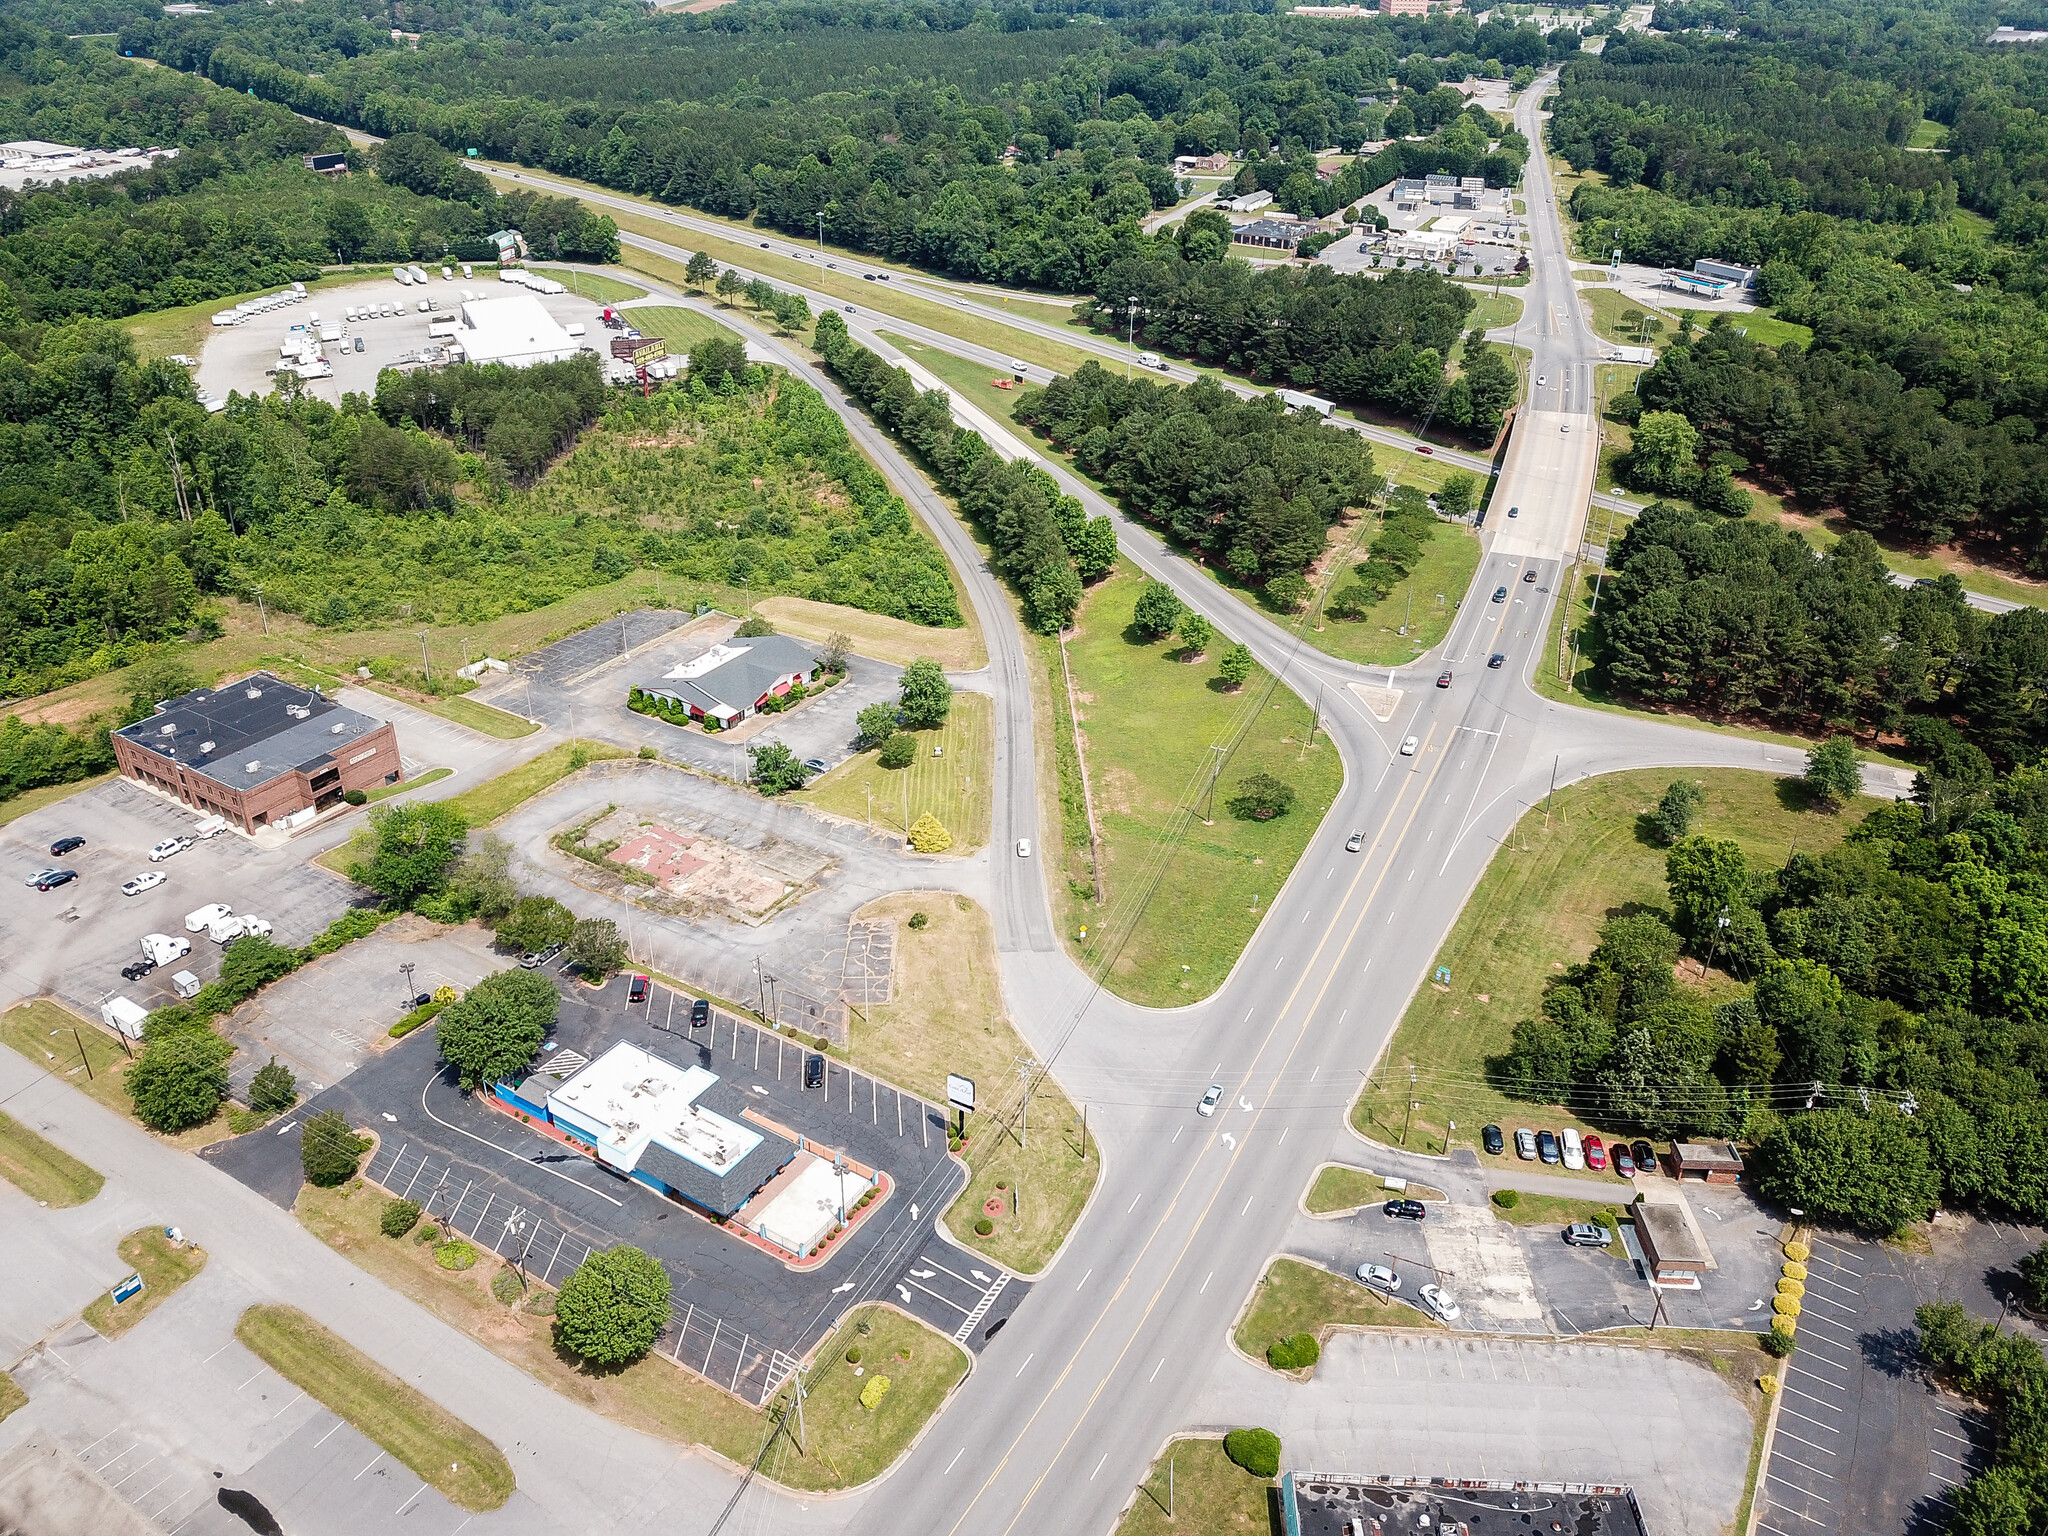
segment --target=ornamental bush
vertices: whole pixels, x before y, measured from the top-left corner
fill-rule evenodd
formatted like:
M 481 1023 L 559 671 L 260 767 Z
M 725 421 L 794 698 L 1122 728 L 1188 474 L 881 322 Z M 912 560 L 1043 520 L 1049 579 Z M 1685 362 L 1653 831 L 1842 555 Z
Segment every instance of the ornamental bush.
M 1805 1290 L 1804 1282 L 1788 1278 L 1782 1278 L 1777 1282 L 1776 1291 L 1778 1295 L 1796 1298 L 1803 1297 Z
M 1773 1311 L 1782 1316 L 1796 1317 L 1800 1314 L 1802 1305 L 1798 1297 L 1779 1295 L 1773 1299 Z
M 990 1235 L 993 1231 L 993 1221 L 985 1216 L 976 1220 L 974 1230 L 977 1235 L 985 1237 Z
M 1797 1347 L 1797 1341 L 1793 1335 L 1774 1326 L 1760 1336 L 1760 1343 L 1767 1353 L 1776 1358 L 1784 1358 L 1794 1352 Z M 1775 1384 L 1771 1378 L 1766 1378 L 1774 1388 Z
M 1795 1240 L 1785 1244 L 1783 1248 L 1784 1257 L 1790 1262 L 1803 1264 L 1811 1257 L 1811 1251 L 1808 1245 L 1802 1242 Z
M 455 1239 L 438 1245 L 435 1250 L 436 1262 L 441 1268 L 452 1271 L 464 1271 L 474 1266 L 477 1261 L 478 1253 L 474 1246 L 465 1240 Z
M 405 1236 L 419 1220 L 421 1209 L 417 1203 L 406 1199 L 399 1198 L 386 1201 L 380 1217 L 380 1229 L 385 1236 L 396 1239 Z
M 886 1393 L 890 1390 L 891 1382 L 889 1377 L 879 1374 L 870 1378 L 860 1394 L 860 1403 L 865 1410 L 874 1411 Z
M 1788 1261 L 1782 1266 L 1781 1273 L 1785 1278 L 1803 1281 L 1808 1278 L 1808 1267 L 1802 1263 Z
M 1311 1333 L 1302 1332 L 1274 1341 L 1267 1349 L 1267 1362 L 1276 1370 L 1289 1371 L 1311 1367 L 1319 1360 L 1320 1350 L 1318 1342 Z
M 1277 1435 L 1267 1429 L 1246 1427 L 1231 1430 L 1224 1438 L 1225 1454 L 1232 1462 L 1256 1477 L 1269 1478 L 1277 1475 L 1280 1461 L 1281 1443 Z
M 1515 1209 L 1519 1204 L 1520 1193 L 1512 1188 L 1495 1191 L 1491 1198 L 1494 1204 L 1501 1209 L 1508 1210 Z
M 885 739 L 880 749 L 878 760 L 881 767 L 893 770 L 907 768 L 917 755 L 917 742 L 915 736 L 907 732 L 896 732 Z
M 949 850 L 953 842 L 952 834 L 928 811 L 920 816 L 910 827 L 908 837 L 913 850 L 926 854 L 940 854 Z
M 357 1136 L 345 1115 L 338 1110 L 328 1109 L 309 1117 L 302 1128 L 302 1167 L 307 1181 L 320 1188 L 334 1188 L 355 1176 L 362 1153 L 372 1144 L 368 1138 Z

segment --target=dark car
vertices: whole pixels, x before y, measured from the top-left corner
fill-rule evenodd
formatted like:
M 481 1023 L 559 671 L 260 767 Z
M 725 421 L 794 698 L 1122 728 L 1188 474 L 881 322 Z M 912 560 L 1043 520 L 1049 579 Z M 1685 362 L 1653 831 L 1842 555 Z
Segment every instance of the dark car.
M 1503 1154 L 1505 1147 L 1505 1142 L 1502 1130 L 1498 1125 L 1489 1124 L 1482 1128 L 1482 1145 L 1487 1153 L 1495 1155 Z
M 82 837 L 74 835 L 61 838 L 52 844 L 49 851 L 52 856 L 61 856 L 86 845 L 86 840 Z
M 408 1010 L 424 1007 L 432 1003 L 434 997 L 430 991 L 412 995 L 407 1005 Z
M 1453 673 L 1451 669 L 1447 668 L 1440 673 L 1435 685 L 1441 689 L 1448 689 L 1452 683 Z
M 707 1000 L 699 998 L 692 1003 L 689 1022 L 689 1026 L 692 1030 L 704 1027 L 710 1023 L 710 1006 Z
M 1537 579 L 1537 572 L 1533 569 L 1526 570 L 1522 578 L 1523 583 L 1534 583 Z
M 1657 1156 L 1651 1144 L 1644 1140 L 1636 1140 L 1629 1146 L 1633 1160 L 1640 1171 L 1647 1173 L 1654 1173 L 1658 1171 Z
M 1489 658 L 1487 665 L 1489 669 L 1496 670 L 1501 669 L 1504 664 L 1505 657 L 1504 653 L 1493 653 Z
M 1421 1221 L 1426 1218 L 1426 1210 L 1421 1201 L 1410 1199 L 1394 1199 L 1383 1204 L 1383 1215 L 1392 1218 Z
M 811 1053 L 806 1056 L 804 1072 L 804 1088 L 809 1089 L 818 1089 L 823 1087 L 826 1073 L 826 1058 L 820 1053 Z
M 1632 1176 L 1637 1169 L 1627 1143 L 1617 1142 L 1611 1150 L 1613 1171 L 1622 1176 Z
M 68 869 L 46 870 L 36 884 L 39 891 L 46 891 L 70 882 L 76 878 L 76 872 Z
M 1497 587 L 1491 599 L 1493 603 L 1503 603 L 1507 595 L 1507 587 L 1504 585 Z
M 1558 1140 L 1555 1134 L 1547 1129 L 1538 1132 L 1537 1141 L 1539 1159 L 1546 1164 L 1560 1164 L 1561 1156 Z
M 1519 506 L 1511 506 L 1508 511 L 1507 516 L 1511 519 L 1518 519 L 1519 511 Z
M 647 997 L 650 985 L 650 978 L 645 975 L 633 975 L 629 987 L 629 1003 L 638 1003 L 644 1001 Z

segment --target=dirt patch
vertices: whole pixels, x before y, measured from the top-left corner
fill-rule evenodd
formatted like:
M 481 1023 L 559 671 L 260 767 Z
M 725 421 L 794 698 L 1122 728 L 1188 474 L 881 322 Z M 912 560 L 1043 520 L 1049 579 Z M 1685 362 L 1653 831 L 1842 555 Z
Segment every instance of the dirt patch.
M 571 857 L 570 872 L 579 883 L 657 911 L 694 917 L 714 913 L 757 926 L 807 894 L 833 862 L 828 854 L 767 834 L 754 846 L 743 846 L 706 828 L 681 825 L 644 807 L 616 806 L 592 822 L 560 828 L 555 841 Z M 563 836 L 579 833 L 571 847 Z

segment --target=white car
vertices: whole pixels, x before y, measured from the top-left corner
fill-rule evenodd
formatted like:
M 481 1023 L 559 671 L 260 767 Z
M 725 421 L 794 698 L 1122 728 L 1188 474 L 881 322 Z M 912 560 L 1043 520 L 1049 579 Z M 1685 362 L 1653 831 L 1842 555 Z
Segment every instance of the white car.
M 1019 838 L 1016 844 L 1016 855 L 1021 858 L 1028 858 L 1031 854 L 1031 844 L 1029 838 Z
M 29 874 L 23 883 L 28 886 L 38 886 L 42 885 L 52 878 L 58 871 L 52 867 L 45 867 Z
M 124 895 L 134 896 L 155 888 L 165 883 L 168 877 L 160 872 L 149 872 L 137 876 L 123 884 L 121 890 Z
M 1398 1294 L 1403 1286 L 1400 1277 L 1390 1269 L 1376 1264 L 1364 1263 L 1357 1269 L 1357 1278 L 1366 1285 L 1387 1294 Z
M 1539 374 L 1535 380 L 1537 387 L 1547 387 L 1548 382 L 1547 375 L 1541 375 Z
M 190 839 L 174 836 L 161 841 L 150 850 L 148 857 L 151 862 L 160 862 L 193 846 Z
M 1414 756 L 1418 750 L 1419 740 L 1417 736 L 1411 734 L 1404 739 L 1399 750 L 1402 756 Z
M 1197 1113 L 1204 1117 L 1213 1116 L 1223 1094 L 1222 1084 L 1212 1084 L 1207 1091 L 1198 1105 Z
M 1455 1298 L 1435 1284 L 1425 1284 L 1418 1290 L 1418 1298 L 1429 1313 L 1446 1323 L 1455 1322 L 1460 1315 L 1460 1308 Z
M 1560 1133 L 1561 1154 L 1563 1163 L 1568 1170 L 1579 1171 L 1585 1168 L 1585 1160 L 1583 1144 L 1579 1134 L 1575 1129 L 1567 1128 Z

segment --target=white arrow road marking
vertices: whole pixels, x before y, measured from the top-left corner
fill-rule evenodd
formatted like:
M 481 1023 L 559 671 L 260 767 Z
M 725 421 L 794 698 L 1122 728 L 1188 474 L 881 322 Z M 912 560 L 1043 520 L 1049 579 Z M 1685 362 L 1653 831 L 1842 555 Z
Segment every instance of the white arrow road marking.
M 1228 1147 L 1234 1150 L 1237 1144 L 1233 1135 L 1225 1133 L 1219 1139 Z
M 898 1284 L 895 1287 L 905 1304 L 909 1305 L 912 1301 L 911 1291 L 905 1286 Z
M 833 1288 L 832 1294 L 840 1294 L 855 1288 L 854 1282 L 848 1282 Z
M 923 1279 L 930 1278 L 938 1272 L 934 1269 L 927 1269 L 925 1270 L 909 1272 L 912 1277 L 918 1279 Z
M 985 1284 L 992 1283 L 992 1277 L 977 1268 L 970 1271 L 973 1278 Z
M 1239 1107 L 1246 1112 L 1250 1112 L 1254 1109 L 1254 1105 L 1248 1098 L 1241 1096 L 1239 1100 Z

